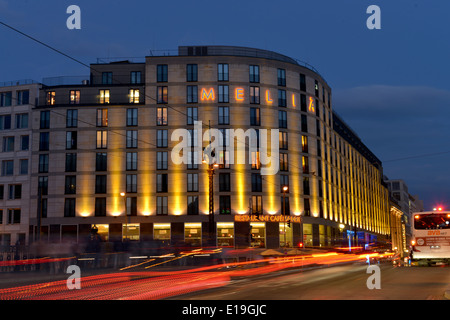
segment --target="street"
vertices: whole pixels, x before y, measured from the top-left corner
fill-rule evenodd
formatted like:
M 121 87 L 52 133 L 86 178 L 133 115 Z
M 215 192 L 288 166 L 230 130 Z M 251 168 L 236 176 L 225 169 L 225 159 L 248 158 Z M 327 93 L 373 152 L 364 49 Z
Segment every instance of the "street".
M 371 274 L 366 273 L 367 265 L 359 263 L 345 265 L 323 268 L 260 279 L 244 279 L 232 281 L 230 285 L 205 292 L 199 292 L 179 297 L 175 297 L 171 299 L 202 300 L 329 300 L 441 300 L 445 291 L 450 289 L 450 276 L 449 267 L 394 267 L 389 264 L 380 264 L 381 274 L 381 289 L 368 289 L 366 283 Z

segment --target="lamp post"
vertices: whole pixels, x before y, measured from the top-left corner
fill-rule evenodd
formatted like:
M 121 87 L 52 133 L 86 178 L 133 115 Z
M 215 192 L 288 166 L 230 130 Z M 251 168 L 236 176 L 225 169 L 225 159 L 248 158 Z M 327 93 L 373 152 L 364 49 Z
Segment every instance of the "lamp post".
M 125 192 L 121 192 L 120 195 L 123 198 L 124 202 L 124 211 L 126 220 L 125 229 L 125 239 L 128 240 L 128 217 L 127 213 L 126 198 L 126 194 Z
M 215 229 L 214 208 L 214 181 L 215 169 L 219 167 L 219 165 L 215 163 L 214 164 L 209 161 L 207 170 L 209 182 L 209 237 L 208 241 L 210 246 L 215 246 Z M 202 163 L 206 163 L 205 159 Z
M 282 189 L 283 191 L 283 205 L 282 207 L 284 219 L 284 248 L 286 248 L 286 214 L 286 203 L 285 201 L 286 193 L 288 190 L 288 186 L 286 185 L 284 185 Z

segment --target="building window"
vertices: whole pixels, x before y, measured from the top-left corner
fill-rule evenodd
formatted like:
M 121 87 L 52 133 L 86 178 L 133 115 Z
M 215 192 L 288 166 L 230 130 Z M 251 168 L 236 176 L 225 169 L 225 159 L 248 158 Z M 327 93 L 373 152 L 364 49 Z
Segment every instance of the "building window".
M 64 217 L 75 217 L 76 209 L 76 199 L 74 198 L 66 198 L 64 204 Z
M 106 198 L 102 197 L 100 198 L 95 198 L 95 216 L 106 216 Z
M 219 115 L 218 120 L 218 124 L 227 125 L 229 124 L 229 107 L 218 107 L 218 113 Z
M 164 126 L 168 124 L 168 111 L 166 107 L 158 107 L 157 110 L 157 125 L 160 126 Z
M 42 154 L 40 155 L 39 156 L 39 173 L 46 173 L 48 172 L 49 156 L 48 154 Z
M 304 174 L 309 174 L 309 162 L 308 157 L 304 156 L 302 156 L 302 169 Z
M 280 111 L 278 112 L 279 118 L 279 128 L 287 128 L 287 112 L 285 111 Z
M 187 199 L 188 203 L 187 204 L 187 214 L 190 215 L 198 215 L 199 211 L 199 209 L 198 196 L 188 196 Z
M 280 130 L 279 135 L 279 149 L 286 150 L 288 149 L 288 133 L 286 132 L 281 132 Z
M 168 152 L 164 151 L 165 152 L 157 152 L 157 170 L 167 170 L 168 168 Z
M 219 95 L 218 98 L 218 102 L 221 103 L 228 103 L 229 101 L 229 86 L 227 85 L 219 85 L 218 88 Z
M 14 147 L 15 137 L 13 136 L 11 137 L 3 137 L 3 146 L 2 151 L 5 152 L 12 152 L 14 151 Z
M 70 99 L 69 103 L 72 104 L 79 104 L 80 102 L 80 91 L 78 90 L 70 90 Z
M 96 123 L 97 127 L 106 127 L 108 124 L 108 109 L 97 109 Z
M 105 175 L 96 175 L 95 178 L 96 178 L 95 183 L 95 193 L 97 194 L 106 193 L 107 187 L 107 176 Z
M 68 172 L 76 172 L 77 164 L 77 154 L 75 153 L 67 153 L 66 156 L 66 160 L 65 171 Z
M 318 97 L 319 97 L 319 85 L 317 80 L 315 80 L 315 88 L 314 86 L 315 90 L 315 96 Z
M 28 128 L 28 113 L 24 113 L 22 114 L 16 114 L 16 128 L 19 129 L 24 129 Z
M 302 141 L 301 139 L 302 147 L 302 152 L 304 153 L 308 153 L 308 137 L 304 135 L 302 135 Z
M 321 130 L 320 121 L 318 120 L 316 120 L 316 136 L 319 137 L 321 136 Z
M 137 170 L 137 152 L 127 152 L 126 157 L 126 170 L 129 171 Z
M 157 215 L 167 215 L 168 213 L 168 197 L 164 196 L 165 197 L 158 196 L 157 199 Z
M 67 132 L 66 133 L 66 149 L 69 150 L 73 150 L 77 149 L 77 131 L 69 131 Z
M 198 174 L 196 173 L 188 173 L 187 176 L 187 191 L 190 192 L 198 192 Z
M 4 185 L 0 185 L 0 200 L 3 200 L 4 198 Z M 0 222 L 1 224 L 1 220 Z
M 228 64 L 218 64 L 218 81 L 228 81 L 229 79 L 229 77 Z
M 139 103 L 140 96 L 139 89 L 130 89 L 129 92 L 129 103 Z
M 136 130 L 127 130 L 126 133 L 126 147 L 129 148 L 137 148 L 138 144 L 138 131 Z
M 290 209 L 289 196 L 281 196 L 280 201 L 281 199 L 281 213 L 284 215 L 290 215 Z
M 21 220 L 21 210 L 19 209 L 8 209 L 8 219 L 7 224 L 20 224 Z
M 112 72 L 103 72 L 102 75 L 102 84 L 112 84 Z
M 96 153 L 96 171 L 107 171 L 107 153 Z
M 198 158 L 197 152 L 192 151 L 188 151 L 188 158 L 187 169 L 198 169 L 198 162 L 197 158 Z
M 250 108 L 250 125 L 253 126 L 259 126 L 261 125 L 260 118 L 260 109 L 258 108 Z
M 137 216 L 137 197 L 127 197 L 126 200 L 126 215 L 129 216 Z
M 39 151 L 48 151 L 49 149 L 49 132 L 42 132 L 40 133 L 39 144 Z
M 252 192 L 262 192 L 262 178 L 260 173 L 252 173 L 251 176 L 252 188 Z
M 305 216 L 309 216 L 311 215 L 310 208 L 310 200 L 309 198 L 305 198 L 304 201 L 304 214 Z
M 309 178 L 307 177 L 303 177 L 303 194 L 306 195 L 310 195 L 310 185 Z
M 220 173 L 219 176 L 219 191 L 222 192 L 227 192 L 231 191 L 230 180 L 230 173 Z
M 168 147 L 168 130 L 157 130 L 157 147 Z
M 46 176 L 41 176 L 39 177 L 38 178 L 38 191 L 40 190 L 42 195 L 47 195 L 48 193 L 48 177 Z
M 259 104 L 260 102 L 260 89 L 259 87 L 251 86 L 250 89 L 250 103 L 253 104 Z
M 48 91 L 46 94 L 46 105 L 55 105 L 56 100 L 55 102 L 56 92 L 54 91 Z
M 261 195 L 253 195 L 251 198 L 251 206 L 252 206 L 251 210 L 252 214 L 258 215 L 263 214 L 263 208 L 262 204 L 263 204 Z
M 186 71 L 187 79 L 186 77 L 187 82 L 194 82 L 198 81 L 198 69 L 197 64 L 188 64 L 187 67 Z
M 41 111 L 40 114 L 40 129 L 49 129 L 50 127 L 50 111 L 46 110 L 48 111 Z
M 196 107 L 188 107 L 187 110 L 187 124 L 189 125 L 193 125 L 194 123 L 194 121 L 198 121 L 198 108 Z
M 14 161 L 12 160 L 3 160 L 2 163 L 2 176 L 9 176 L 13 175 L 14 167 Z
M 285 69 L 278 69 L 277 72 L 277 78 L 278 86 L 286 86 L 286 73 Z
M 0 130 L 7 130 L 11 129 L 11 115 L 1 115 L 0 118 Z
M 281 193 L 285 192 L 289 193 L 290 189 L 289 188 L 289 176 L 287 175 L 279 175 L 280 181 L 280 191 Z M 283 189 L 285 186 L 288 187 L 287 191 L 284 191 Z
M 20 184 L 16 184 L 18 185 L 9 185 L 8 200 L 10 200 L 21 199 L 22 193 L 22 185 Z
M 97 131 L 96 142 L 96 148 L 99 149 L 106 149 L 107 147 L 107 131 L 103 130 L 99 131 Z
M 307 108 L 306 95 L 302 94 L 300 96 L 301 111 L 306 112 L 307 112 Z
M 103 89 L 99 90 L 99 103 L 102 104 L 109 104 L 110 102 L 110 90 L 108 89 Z
M 260 77 L 259 66 L 257 65 L 250 65 L 249 68 L 249 82 L 252 83 L 259 83 L 260 81 Z
M 28 174 L 28 159 L 20 159 L 19 162 L 19 173 L 20 175 L 24 175 Z
M 288 161 L 288 154 L 286 153 L 280 153 L 280 171 L 288 171 L 289 166 Z
M 29 150 L 29 135 L 22 135 L 24 136 L 20 136 L 20 149 L 21 151 L 25 151 Z
M 307 133 L 308 132 L 308 128 L 307 117 L 306 115 L 301 115 L 301 131 L 305 133 Z
M 136 108 L 129 108 L 131 109 L 127 109 L 127 114 L 126 125 L 129 126 L 137 126 L 138 124 L 138 109 Z
M 67 175 L 69 176 L 65 176 L 65 194 L 76 194 L 76 176 L 74 175 Z
M 300 74 L 300 90 L 306 92 L 306 78 L 305 74 Z
M 66 127 L 69 128 L 77 127 L 78 117 L 78 110 L 76 109 L 68 109 L 66 113 Z
M 168 192 L 168 174 L 157 174 L 157 186 L 156 191 L 160 193 L 163 193 Z
M 187 86 L 187 103 L 198 103 L 198 86 L 194 85 L 196 86 Z
M 157 82 L 167 82 L 168 80 L 168 65 L 164 64 L 162 65 L 157 65 Z
M 135 174 L 127 174 L 126 177 L 126 192 L 129 193 L 136 193 L 137 191 L 137 175 Z
M 231 197 L 228 195 L 224 195 L 226 196 L 221 195 L 220 197 L 219 195 L 219 213 L 222 214 L 231 214 Z
M 140 84 L 142 80 L 141 76 L 141 72 L 139 71 L 132 71 L 130 74 L 130 83 L 133 84 Z
M 162 104 L 167 104 L 168 102 L 168 87 L 166 86 L 158 86 L 157 89 L 157 103 Z
M 0 93 L 0 107 L 11 106 L 12 100 L 12 92 L 4 92 Z
M 278 106 L 281 107 L 286 107 L 287 103 L 286 105 L 286 91 L 284 90 L 278 90 Z

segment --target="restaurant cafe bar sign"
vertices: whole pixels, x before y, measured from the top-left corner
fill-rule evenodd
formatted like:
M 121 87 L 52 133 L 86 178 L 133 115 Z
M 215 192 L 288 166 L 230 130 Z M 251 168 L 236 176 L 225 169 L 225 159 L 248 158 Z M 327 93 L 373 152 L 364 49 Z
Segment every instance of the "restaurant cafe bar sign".
M 234 221 L 237 222 L 287 222 L 300 223 L 301 221 L 301 217 L 299 216 L 281 215 L 258 215 L 260 216 L 254 215 L 235 215 L 234 217 Z

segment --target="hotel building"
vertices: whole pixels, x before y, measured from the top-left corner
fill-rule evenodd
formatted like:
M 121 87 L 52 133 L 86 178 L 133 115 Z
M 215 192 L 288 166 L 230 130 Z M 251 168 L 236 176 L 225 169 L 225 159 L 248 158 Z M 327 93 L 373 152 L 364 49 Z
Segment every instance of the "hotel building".
M 95 226 L 105 241 L 159 241 L 197 246 L 211 244 L 207 241 L 213 236 L 213 244 L 221 246 L 274 248 L 300 245 L 325 247 L 386 242 L 390 235 L 388 191 L 383 181 L 382 164 L 333 110 L 331 88 L 315 69 L 283 55 L 265 50 L 226 46 L 182 47 L 177 55 L 149 56 L 141 64 L 127 61 L 92 64 L 89 78 L 76 85 L 55 85 L 41 87 L 38 107 L 33 109 L 32 132 L 30 239 L 35 239 L 39 233 L 42 239 L 52 241 L 83 241 Z M 273 174 L 262 173 L 266 166 L 259 151 L 250 150 L 247 139 L 244 143 L 249 160 L 242 164 L 233 158 L 235 142 L 230 132 L 255 132 L 259 146 L 265 143 L 262 132 L 268 132 L 267 141 L 274 134 L 278 145 L 270 143 L 271 164 L 279 168 Z M 209 145 L 207 132 L 209 128 L 218 129 L 223 135 L 216 165 L 203 164 L 195 155 Z M 180 128 L 189 132 L 191 138 L 183 152 L 189 162 L 180 164 L 173 162 L 174 150 L 181 143 L 176 134 Z M 208 169 L 213 169 L 211 185 Z M 198 121 L 203 125 L 199 132 Z

